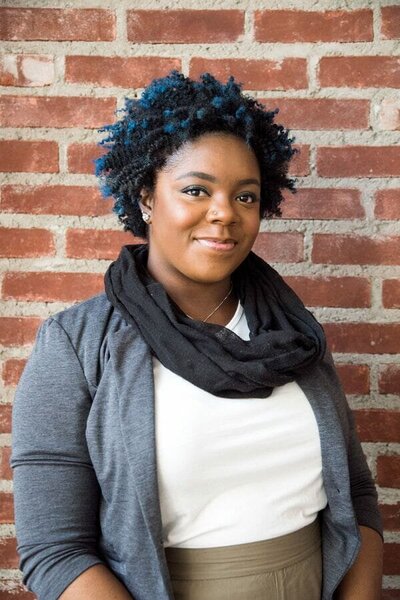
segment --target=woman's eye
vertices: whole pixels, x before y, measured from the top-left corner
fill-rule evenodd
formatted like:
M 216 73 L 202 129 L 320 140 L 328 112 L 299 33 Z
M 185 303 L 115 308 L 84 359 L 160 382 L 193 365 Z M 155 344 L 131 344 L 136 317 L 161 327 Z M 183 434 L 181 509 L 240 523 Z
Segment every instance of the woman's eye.
M 187 188 L 183 190 L 182 189 L 183 193 L 186 193 L 193 197 L 197 197 L 201 194 L 199 193 L 202 192 L 206 193 L 206 192 L 203 188 L 197 187 L 190 187 L 192 188 Z
M 251 194 L 242 194 L 237 197 L 240 199 L 241 203 L 248 204 L 254 203 L 257 202 L 257 198 L 255 195 Z

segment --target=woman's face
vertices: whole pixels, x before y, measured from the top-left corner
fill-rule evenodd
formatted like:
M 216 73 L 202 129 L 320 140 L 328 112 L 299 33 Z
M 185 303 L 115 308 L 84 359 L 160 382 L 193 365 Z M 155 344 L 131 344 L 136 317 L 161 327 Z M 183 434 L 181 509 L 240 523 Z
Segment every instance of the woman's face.
M 202 283 L 214 283 L 225 280 L 247 256 L 256 238 L 260 223 L 260 172 L 255 154 L 241 139 L 229 134 L 212 134 L 205 135 L 183 145 L 168 161 L 164 168 L 157 173 L 154 192 L 143 199 L 142 208 L 151 215 L 151 224 L 149 228 L 149 269 L 155 278 L 170 285 L 187 281 Z

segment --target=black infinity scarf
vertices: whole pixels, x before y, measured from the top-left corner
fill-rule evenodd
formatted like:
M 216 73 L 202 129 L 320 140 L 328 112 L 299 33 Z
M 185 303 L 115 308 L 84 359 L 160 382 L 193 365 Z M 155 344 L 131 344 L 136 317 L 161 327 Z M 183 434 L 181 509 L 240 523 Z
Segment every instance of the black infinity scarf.
M 280 275 L 252 251 L 232 275 L 234 290 L 243 306 L 250 331 L 250 341 L 245 341 L 225 327 L 193 320 L 186 316 L 169 297 L 161 284 L 152 279 L 146 268 L 148 252 L 147 244 L 124 246 L 117 260 L 111 264 L 105 275 L 105 288 L 108 299 L 127 321 L 137 327 L 154 354 L 165 367 L 197 386 L 217 396 L 231 398 L 268 397 L 275 386 L 279 386 L 295 380 L 297 376 L 311 369 L 324 356 L 326 345 L 325 335 L 322 327 Z

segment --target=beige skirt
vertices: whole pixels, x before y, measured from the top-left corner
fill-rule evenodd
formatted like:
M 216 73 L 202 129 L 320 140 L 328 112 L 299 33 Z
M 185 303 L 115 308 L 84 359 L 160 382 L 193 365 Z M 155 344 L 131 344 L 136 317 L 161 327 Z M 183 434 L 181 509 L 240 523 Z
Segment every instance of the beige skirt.
M 296 532 L 273 539 L 236 545 L 206 548 L 182 548 L 166 547 L 165 551 L 173 588 L 175 600 L 320 600 L 322 573 L 321 544 L 319 525 L 317 521 Z

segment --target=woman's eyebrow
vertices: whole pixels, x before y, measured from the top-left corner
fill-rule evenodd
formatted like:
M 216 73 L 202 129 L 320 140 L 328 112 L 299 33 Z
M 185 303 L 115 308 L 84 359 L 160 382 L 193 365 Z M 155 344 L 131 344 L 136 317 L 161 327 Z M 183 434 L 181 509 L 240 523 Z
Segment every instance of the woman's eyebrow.
M 216 182 L 217 180 L 215 177 L 209 174 L 203 172 L 195 171 L 191 171 L 177 177 L 176 180 L 177 180 L 190 176 L 192 176 L 210 181 L 211 182 Z M 239 179 L 238 184 L 242 185 L 249 184 L 255 184 L 259 186 L 260 186 L 260 182 L 256 179 L 252 178 L 247 179 L 240 180 Z
M 177 180 L 190 176 L 192 176 L 203 179 L 213 182 L 216 182 L 217 180 L 215 177 L 209 174 L 203 172 L 195 171 L 191 171 L 186 173 L 185 173 L 176 178 L 176 180 Z

